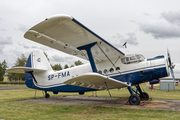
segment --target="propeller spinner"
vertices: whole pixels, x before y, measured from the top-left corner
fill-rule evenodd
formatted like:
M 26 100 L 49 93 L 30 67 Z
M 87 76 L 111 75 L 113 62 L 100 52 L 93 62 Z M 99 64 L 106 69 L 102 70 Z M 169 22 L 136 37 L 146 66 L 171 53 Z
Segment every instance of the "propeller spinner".
M 171 63 L 171 57 L 168 49 L 167 48 L 167 53 L 169 65 L 170 70 L 171 74 L 172 77 L 175 82 L 175 78 L 173 70 L 175 66 L 173 63 L 172 61 Z

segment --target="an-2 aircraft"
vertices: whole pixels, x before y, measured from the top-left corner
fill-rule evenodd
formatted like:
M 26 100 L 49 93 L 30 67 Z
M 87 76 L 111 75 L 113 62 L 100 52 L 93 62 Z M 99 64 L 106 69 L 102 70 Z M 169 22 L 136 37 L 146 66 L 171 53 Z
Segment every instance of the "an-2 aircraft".
M 171 62 L 171 58 L 168 52 L 168 59 L 164 55 L 153 57 L 155 58 L 146 59 L 140 54 L 136 54 L 126 55 L 118 49 L 92 31 L 72 17 L 68 15 L 60 14 L 47 18 L 27 31 L 24 36 L 26 38 L 33 41 L 50 47 L 55 49 L 81 58 L 89 61 L 89 63 L 74 67 L 58 71 L 54 71 L 51 66 L 47 59 L 42 51 L 38 50 L 34 50 L 29 56 L 27 62 L 26 67 L 15 67 L 7 70 L 6 72 L 25 73 L 25 82 L 28 88 L 37 89 L 45 91 L 45 97 L 48 98 L 51 96 L 46 92 L 51 90 L 54 94 L 58 94 L 58 92 L 77 92 L 81 95 L 88 91 L 97 91 L 101 90 L 127 87 L 130 93 L 129 102 L 132 105 L 138 105 L 142 99 L 146 100 L 150 99 L 148 93 L 142 91 L 139 84 L 150 81 L 151 83 L 155 83 L 159 82 L 159 78 L 169 76 L 171 70 L 172 78 L 174 79 L 173 68 L 174 66 Z M 136 86 L 133 91 L 132 86 Z

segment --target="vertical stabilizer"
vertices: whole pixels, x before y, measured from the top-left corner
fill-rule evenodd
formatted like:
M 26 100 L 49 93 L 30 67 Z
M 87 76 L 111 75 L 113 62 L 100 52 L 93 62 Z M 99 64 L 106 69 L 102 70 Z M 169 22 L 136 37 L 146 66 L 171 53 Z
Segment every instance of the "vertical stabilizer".
M 52 70 L 52 68 L 49 62 L 44 53 L 40 50 L 33 50 L 33 51 L 29 56 L 28 60 L 27 61 L 26 67 L 36 68 L 37 69 Z

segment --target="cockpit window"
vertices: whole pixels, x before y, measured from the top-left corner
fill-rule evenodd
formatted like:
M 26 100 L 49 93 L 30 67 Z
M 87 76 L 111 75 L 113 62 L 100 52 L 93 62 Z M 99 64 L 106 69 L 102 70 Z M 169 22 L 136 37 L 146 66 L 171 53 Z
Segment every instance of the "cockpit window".
M 130 57 L 131 62 L 132 61 L 137 59 L 135 58 L 137 57 L 134 56 Z
M 129 57 L 126 57 L 126 61 L 129 62 Z
M 121 59 L 122 63 L 127 64 L 133 63 L 136 62 L 140 62 L 144 60 L 145 59 L 143 55 L 139 54 L 134 54 L 136 55 L 129 55 Z

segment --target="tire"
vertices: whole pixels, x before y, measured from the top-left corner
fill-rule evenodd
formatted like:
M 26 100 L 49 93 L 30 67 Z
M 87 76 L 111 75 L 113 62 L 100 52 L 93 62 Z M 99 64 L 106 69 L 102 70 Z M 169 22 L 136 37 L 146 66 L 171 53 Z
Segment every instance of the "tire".
M 45 98 L 50 98 L 50 96 L 47 92 L 45 95 Z
M 139 105 L 139 104 L 141 100 L 139 96 L 135 94 L 134 94 L 129 97 L 129 101 L 130 105 Z
M 140 96 L 141 100 L 149 100 L 149 96 L 148 93 L 144 92 L 142 92 L 143 96 L 141 94 Z

